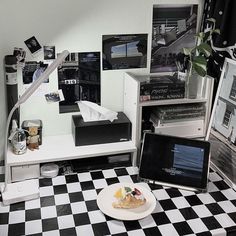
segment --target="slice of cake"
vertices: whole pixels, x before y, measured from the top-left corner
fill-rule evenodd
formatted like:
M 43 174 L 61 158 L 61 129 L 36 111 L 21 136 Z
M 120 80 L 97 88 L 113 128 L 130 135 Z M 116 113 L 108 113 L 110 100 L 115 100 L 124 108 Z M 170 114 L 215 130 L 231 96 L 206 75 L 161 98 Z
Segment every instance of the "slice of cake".
M 115 208 L 125 208 L 127 209 L 136 208 L 145 204 L 146 202 L 146 200 L 141 192 L 141 191 L 136 188 L 125 187 L 121 187 L 115 192 L 114 196 L 117 200 L 117 202 L 113 202 L 112 206 Z

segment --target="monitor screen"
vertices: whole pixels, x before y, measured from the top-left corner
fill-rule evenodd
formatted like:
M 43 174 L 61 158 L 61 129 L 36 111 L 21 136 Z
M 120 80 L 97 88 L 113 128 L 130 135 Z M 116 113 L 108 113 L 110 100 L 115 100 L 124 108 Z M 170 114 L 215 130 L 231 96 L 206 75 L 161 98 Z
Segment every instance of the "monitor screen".
M 145 179 L 159 182 L 170 185 L 191 188 L 201 190 L 205 190 L 207 186 L 207 182 L 209 162 L 209 152 L 210 146 L 209 142 L 171 136 L 149 133 L 145 133 L 141 156 L 140 168 L 139 173 L 139 177 Z

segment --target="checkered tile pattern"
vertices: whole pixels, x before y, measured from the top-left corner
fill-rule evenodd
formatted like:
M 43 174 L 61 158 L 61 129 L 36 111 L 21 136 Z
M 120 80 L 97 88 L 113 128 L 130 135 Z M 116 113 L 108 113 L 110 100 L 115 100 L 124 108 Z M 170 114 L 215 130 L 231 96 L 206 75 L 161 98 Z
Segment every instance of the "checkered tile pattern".
M 94 235 L 101 236 L 107 235 L 122 236 L 140 236 L 145 235 L 152 236 L 165 235 L 169 236 L 182 235 L 227 235 L 236 235 L 236 192 L 230 188 L 219 176 L 218 174 L 212 171 L 209 178 L 210 179 L 208 193 L 202 193 L 198 194 L 193 192 L 164 187 L 157 185 L 148 185 L 157 199 L 157 204 L 153 213 L 146 218 L 136 221 L 121 221 L 113 219 L 103 214 L 98 208 L 96 201 L 99 191 L 108 185 L 120 182 L 137 182 L 137 177 L 138 169 L 133 167 L 120 167 L 120 168 L 100 170 L 72 174 L 64 176 L 59 176 L 52 179 L 40 179 L 40 198 L 35 200 L 4 206 L 0 203 L 0 236 L 32 235 L 55 236 L 59 235 L 71 236 L 75 235 L 84 236 L 90 236 Z

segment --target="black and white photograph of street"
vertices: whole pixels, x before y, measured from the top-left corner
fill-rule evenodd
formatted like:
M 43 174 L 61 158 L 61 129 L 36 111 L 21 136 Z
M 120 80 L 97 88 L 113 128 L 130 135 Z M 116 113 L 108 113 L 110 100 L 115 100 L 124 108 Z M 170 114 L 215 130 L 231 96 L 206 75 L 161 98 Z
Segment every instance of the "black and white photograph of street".
M 196 42 L 195 36 L 196 32 L 198 13 L 198 5 L 180 5 L 180 6 L 169 4 L 167 5 L 154 5 L 153 10 L 153 23 L 152 27 L 153 31 L 152 36 L 151 68 L 151 73 L 168 72 L 174 72 L 178 70 L 176 63 L 177 58 L 181 57 L 183 53 L 182 48 L 185 47 L 193 47 Z

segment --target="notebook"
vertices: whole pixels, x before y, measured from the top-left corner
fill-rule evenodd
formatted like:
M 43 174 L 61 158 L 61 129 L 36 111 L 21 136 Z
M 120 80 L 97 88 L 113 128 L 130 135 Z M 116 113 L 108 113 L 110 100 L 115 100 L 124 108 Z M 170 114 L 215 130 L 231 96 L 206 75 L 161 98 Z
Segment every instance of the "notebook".
M 138 177 L 143 181 L 174 187 L 181 188 L 189 190 L 206 192 L 207 188 L 209 166 L 210 142 L 192 139 L 173 136 L 151 133 L 146 132 L 144 135 L 143 143 L 141 153 L 141 157 Z

